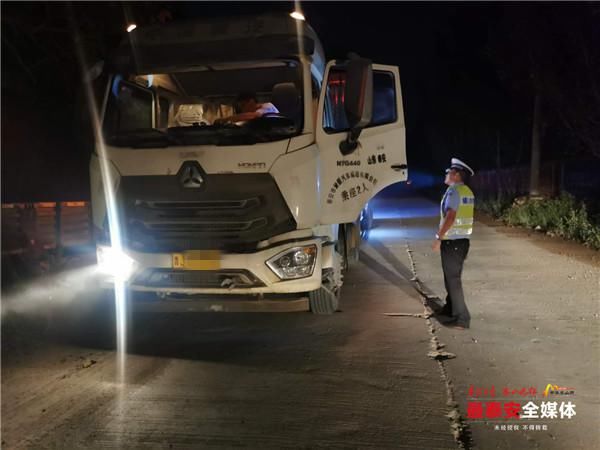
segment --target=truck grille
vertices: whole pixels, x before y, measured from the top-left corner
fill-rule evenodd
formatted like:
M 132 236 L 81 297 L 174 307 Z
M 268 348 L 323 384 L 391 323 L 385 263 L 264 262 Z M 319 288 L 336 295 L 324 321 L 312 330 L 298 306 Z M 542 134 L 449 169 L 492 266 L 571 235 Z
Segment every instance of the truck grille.
M 136 202 L 138 206 L 160 211 L 168 216 L 193 216 L 198 211 L 208 212 L 211 211 L 221 211 L 226 210 L 232 212 L 236 211 L 243 212 L 260 205 L 260 201 L 257 197 L 234 201 L 171 201 L 167 202 L 145 201 L 140 200 Z
M 161 252 L 174 252 L 197 249 L 217 249 L 225 251 L 245 252 L 255 250 L 257 242 L 296 229 L 296 224 L 273 178 L 268 174 L 221 174 L 205 176 L 205 186 L 201 189 L 182 189 L 177 176 L 150 176 L 122 177 L 119 189 L 120 218 L 127 245 L 136 251 Z
M 209 222 L 187 223 L 174 223 L 152 224 L 148 225 L 148 227 L 151 231 L 172 232 L 170 231 L 181 232 L 198 232 L 202 233 L 211 232 L 222 232 L 233 231 L 240 232 L 266 225 L 268 221 L 264 218 L 261 218 L 245 222 Z

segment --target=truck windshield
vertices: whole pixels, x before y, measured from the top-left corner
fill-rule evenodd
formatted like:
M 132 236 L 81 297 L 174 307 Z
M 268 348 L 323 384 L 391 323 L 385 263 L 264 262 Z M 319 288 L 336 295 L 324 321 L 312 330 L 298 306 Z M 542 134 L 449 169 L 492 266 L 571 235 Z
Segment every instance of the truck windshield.
M 105 141 L 111 146 L 148 147 L 179 145 L 245 145 L 288 138 L 300 132 L 303 124 L 302 91 L 302 73 L 300 64 L 295 60 L 228 65 L 224 64 L 182 69 L 161 70 L 151 74 L 116 74 L 111 83 L 103 127 Z

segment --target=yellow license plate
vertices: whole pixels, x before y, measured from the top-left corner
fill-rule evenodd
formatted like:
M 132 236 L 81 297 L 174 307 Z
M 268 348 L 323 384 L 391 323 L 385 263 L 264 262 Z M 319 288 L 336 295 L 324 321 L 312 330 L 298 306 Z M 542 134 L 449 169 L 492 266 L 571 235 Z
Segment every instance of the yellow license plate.
M 172 265 L 174 269 L 195 270 L 218 270 L 221 266 L 221 252 L 217 250 L 193 250 L 180 253 L 172 254 Z

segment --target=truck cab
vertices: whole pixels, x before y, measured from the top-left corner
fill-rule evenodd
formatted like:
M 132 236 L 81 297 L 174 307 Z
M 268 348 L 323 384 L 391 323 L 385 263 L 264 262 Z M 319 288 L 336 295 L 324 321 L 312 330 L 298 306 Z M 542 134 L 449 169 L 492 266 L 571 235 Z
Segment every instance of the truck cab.
M 275 14 L 207 22 L 182 22 L 133 30 L 105 66 L 108 76 L 103 104 L 100 108 L 101 129 L 90 165 L 93 220 L 97 238 L 98 263 L 107 274 L 107 284 L 115 276 L 123 279 L 137 308 L 150 310 L 221 311 L 310 311 L 327 314 L 337 310 L 344 270 L 357 252 L 366 204 L 375 194 L 388 185 L 407 180 L 404 120 L 398 67 L 375 64 L 359 56 L 327 62 L 316 33 L 306 22 Z M 238 111 L 241 92 L 252 93 L 259 105 L 269 105 L 268 112 L 246 121 L 229 121 Z

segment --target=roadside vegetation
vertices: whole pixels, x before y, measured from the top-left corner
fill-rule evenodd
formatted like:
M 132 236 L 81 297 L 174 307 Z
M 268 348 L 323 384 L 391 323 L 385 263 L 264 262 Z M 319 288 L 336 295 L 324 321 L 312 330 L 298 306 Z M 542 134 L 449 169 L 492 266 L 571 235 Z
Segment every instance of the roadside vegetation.
M 524 197 L 518 197 L 514 199 L 497 199 L 480 201 L 477 206 L 478 210 L 495 218 L 501 220 L 508 225 L 525 227 L 546 233 L 552 236 L 557 236 L 580 242 L 593 249 L 600 250 L 600 214 L 590 214 L 584 202 L 579 201 L 569 194 L 563 194 L 555 198 L 531 199 Z

